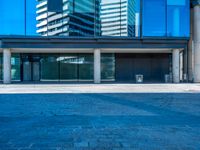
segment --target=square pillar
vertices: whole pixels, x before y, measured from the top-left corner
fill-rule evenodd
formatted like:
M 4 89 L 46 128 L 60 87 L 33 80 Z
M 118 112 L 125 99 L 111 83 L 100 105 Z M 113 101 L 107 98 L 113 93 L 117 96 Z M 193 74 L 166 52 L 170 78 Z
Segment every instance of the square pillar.
M 173 81 L 175 83 L 180 83 L 180 56 L 179 49 L 174 49 L 173 51 L 172 58 L 173 56 L 172 61 L 172 67 Z
M 194 32 L 192 33 L 194 33 L 193 37 L 194 41 L 194 82 L 196 83 L 200 83 L 200 27 L 199 29 L 200 25 L 200 5 L 196 5 L 194 8 L 194 24 L 193 28 Z
M 10 49 L 3 49 L 3 83 L 6 84 L 10 84 L 11 82 L 11 53 Z
M 98 84 L 101 83 L 101 50 L 99 49 L 94 49 L 94 83 Z

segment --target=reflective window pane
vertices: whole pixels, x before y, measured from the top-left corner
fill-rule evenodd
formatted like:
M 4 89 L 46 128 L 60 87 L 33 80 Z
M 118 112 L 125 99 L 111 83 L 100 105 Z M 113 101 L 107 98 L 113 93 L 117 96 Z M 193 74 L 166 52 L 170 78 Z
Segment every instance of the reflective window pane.
M 102 36 L 124 36 L 137 37 L 139 36 L 140 14 L 140 1 L 138 0 L 102 0 L 100 5 L 101 7 L 100 15 L 101 25 L 101 32 Z
M 48 81 L 57 80 L 58 82 L 59 78 L 59 55 L 53 54 L 43 54 L 41 60 L 41 80 L 44 81 Z
M 110 81 L 114 81 L 115 79 L 115 55 L 113 54 L 101 54 L 101 79 L 103 80 Z
M 93 54 L 79 54 L 78 65 L 79 63 L 79 68 L 78 72 L 79 76 L 79 80 L 93 80 L 93 69 L 94 59 Z
M 143 31 L 143 36 L 166 36 L 166 0 L 143 0 L 143 15 L 142 19 L 143 25 L 142 27 Z
M 62 56 L 61 54 L 59 58 L 60 64 L 60 80 L 77 80 L 78 78 L 78 59 L 79 61 L 78 56 L 77 54 L 62 54 Z
M 21 79 L 21 61 L 20 54 L 12 54 L 11 61 L 11 77 L 13 81 L 20 81 Z
M 0 35 L 25 35 L 25 4 L 24 0 L 1 0 L 0 3 Z
M 167 0 L 167 36 L 174 37 L 189 37 L 189 29 L 190 23 L 189 25 L 190 20 L 189 17 L 190 13 L 189 9 L 190 5 L 189 4 L 189 0 Z
M 26 0 L 26 35 L 38 35 L 37 32 L 37 24 L 38 24 L 42 23 L 40 22 L 41 23 L 37 22 L 36 14 L 41 12 L 38 12 L 36 7 L 37 3 L 37 1 L 35 0 Z

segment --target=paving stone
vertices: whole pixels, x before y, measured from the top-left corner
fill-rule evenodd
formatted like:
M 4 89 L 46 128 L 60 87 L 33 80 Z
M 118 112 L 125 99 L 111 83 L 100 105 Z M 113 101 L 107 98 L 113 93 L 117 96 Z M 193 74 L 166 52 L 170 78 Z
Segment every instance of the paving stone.
M 54 150 L 130 150 L 177 150 L 200 150 L 200 100 L 199 102 L 200 93 L 131 93 L 115 92 L 115 87 L 112 93 L 77 93 L 37 94 L 0 94 L 0 150 L 7 150 L 11 149 L 24 150 Z M 121 89 L 127 88 L 124 84 Z

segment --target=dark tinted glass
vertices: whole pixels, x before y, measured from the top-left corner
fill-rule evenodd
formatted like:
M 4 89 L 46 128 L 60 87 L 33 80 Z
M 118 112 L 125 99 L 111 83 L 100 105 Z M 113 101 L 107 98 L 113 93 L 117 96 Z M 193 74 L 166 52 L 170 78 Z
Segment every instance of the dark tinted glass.
M 13 81 L 20 81 L 21 79 L 21 75 L 20 77 L 21 73 L 21 61 L 20 54 L 12 54 L 11 61 L 11 77 Z
M 68 80 L 66 81 L 70 80 L 74 81 L 75 79 L 75 82 L 78 78 L 78 55 L 76 54 L 62 54 L 62 56 L 61 54 L 59 58 L 60 64 L 60 80 Z
M 93 54 L 79 54 L 78 65 L 79 63 L 79 80 L 93 80 L 93 69 L 94 59 Z
M 46 81 L 59 80 L 59 55 L 53 54 L 44 54 L 41 59 L 41 79 L 42 81 Z
M 115 80 L 115 55 L 113 54 L 102 54 L 101 57 L 101 78 L 102 80 L 111 81 Z

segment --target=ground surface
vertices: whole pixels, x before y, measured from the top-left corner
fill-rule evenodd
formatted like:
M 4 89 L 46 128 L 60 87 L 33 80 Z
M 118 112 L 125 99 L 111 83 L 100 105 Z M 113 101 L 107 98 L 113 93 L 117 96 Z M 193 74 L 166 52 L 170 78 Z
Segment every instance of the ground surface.
M 200 85 L 196 84 L 183 84 L 175 85 L 165 84 L 161 85 L 150 84 L 142 85 L 120 84 L 107 84 L 103 85 L 83 84 L 77 84 L 73 85 L 67 84 L 43 84 L 39 85 L 27 84 L 17 84 L 13 85 L 0 85 L 0 150 L 35 150 L 39 149 L 44 150 L 98 150 L 200 150 Z

